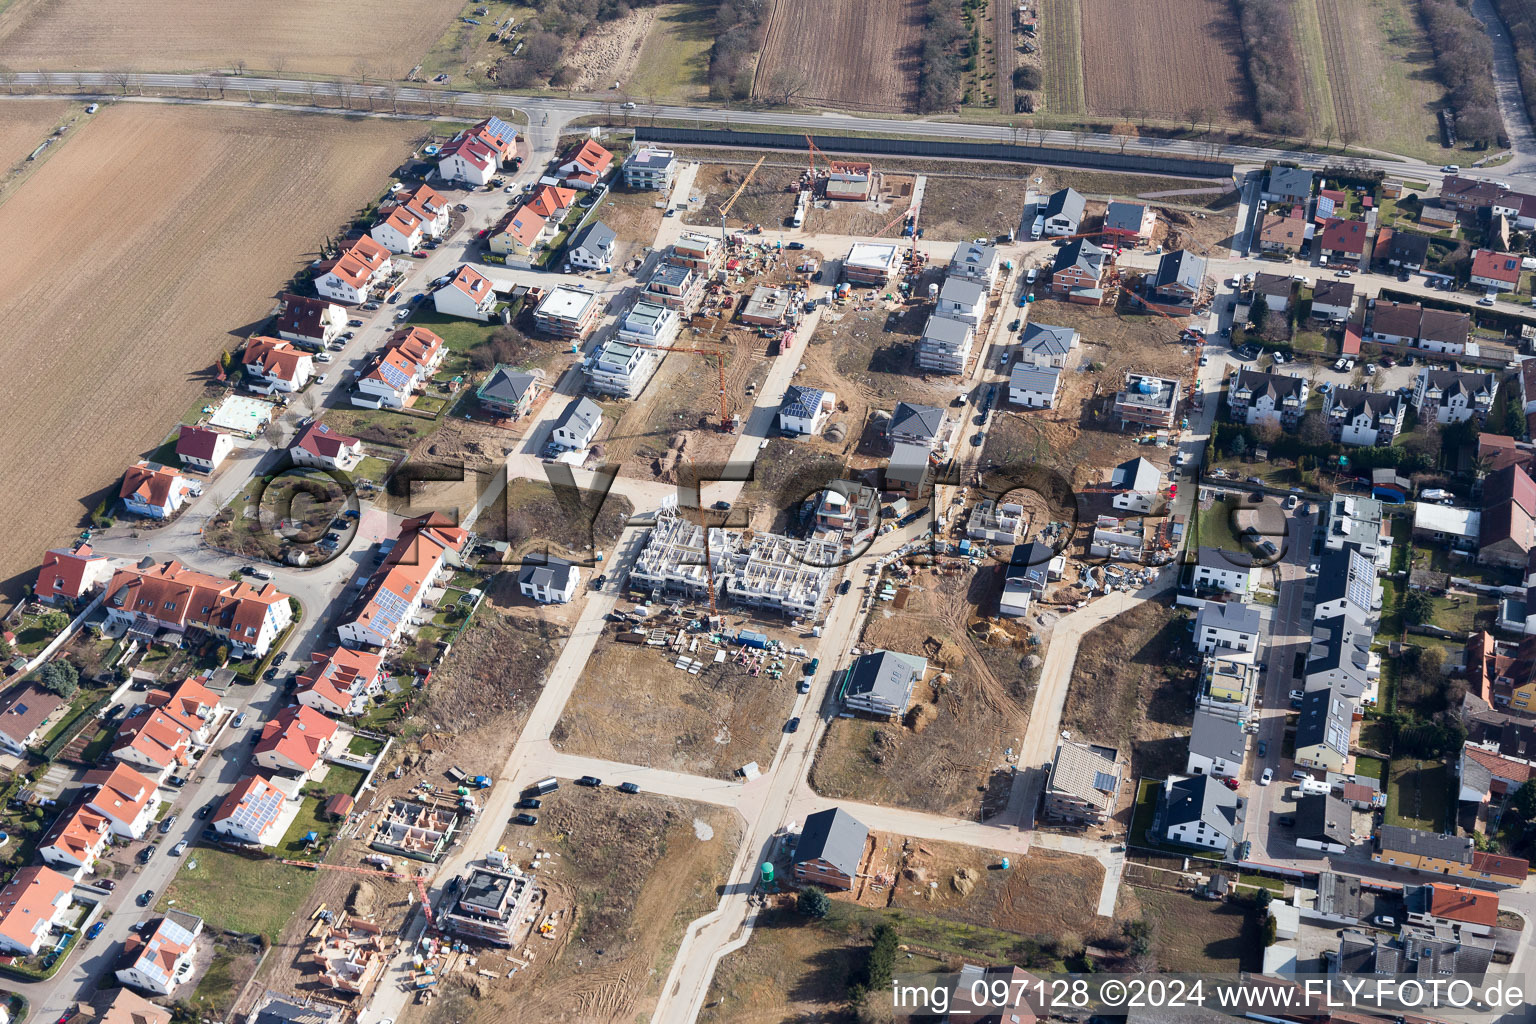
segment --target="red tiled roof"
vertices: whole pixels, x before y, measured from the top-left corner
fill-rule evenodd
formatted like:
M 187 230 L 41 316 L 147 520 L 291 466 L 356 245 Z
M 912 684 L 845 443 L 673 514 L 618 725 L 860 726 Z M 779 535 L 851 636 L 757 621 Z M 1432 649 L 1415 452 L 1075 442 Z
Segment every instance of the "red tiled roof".
M 333 431 L 323 423 L 313 422 L 290 444 L 290 448 L 300 448 L 323 459 L 336 460 L 345 449 L 353 448 L 361 444 L 360 439 Z
M 297 679 L 297 692 L 300 697 L 311 692 L 329 705 L 344 710 L 349 706 L 355 694 L 378 676 L 384 656 L 345 648 L 337 648 L 329 651 L 311 653 L 312 663 Z
M 220 438 L 225 435 L 211 428 L 181 425 L 176 450 L 178 456 L 212 462 Z
M 330 273 L 354 288 L 361 288 L 389 259 L 389 251 L 369 236 L 364 235 L 357 238 L 336 258 L 322 263 L 317 270 L 321 276 Z
M 1359 255 L 1363 253 L 1366 237 L 1365 224 L 1360 221 L 1331 218 L 1324 223 L 1319 243 L 1321 250 Z
M 48 867 L 34 865 L 21 868 L 10 883 L 0 890 L 0 933 L 15 944 L 31 949 L 38 949 L 46 934 L 36 931 L 39 922 L 51 921 L 61 897 L 67 895 L 74 886 L 70 878 Z
M 1486 509 L 1504 502 L 1513 501 L 1530 516 L 1536 516 L 1536 482 L 1518 465 L 1511 465 L 1487 476 L 1484 485 L 1483 505 Z
M 1359 355 L 1362 337 L 1358 326 L 1351 324 L 1345 327 L 1342 350 L 1343 355 Z
M 1430 883 L 1430 913 L 1435 917 L 1492 927 L 1497 924 L 1500 899 L 1496 893 L 1439 883 Z
M 494 295 L 490 280 L 469 265 L 464 263 L 446 285 L 460 291 L 477 303 L 483 302 L 489 297 Z
M 98 792 L 88 801 L 99 812 L 126 825 L 131 824 L 151 800 L 155 798 L 156 788 L 154 782 L 126 764 L 118 764 L 109 772 L 89 772 L 85 781 L 99 786 Z
M 277 754 L 303 771 L 308 771 L 319 761 L 322 747 L 337 732 L 338 724 L 318 711 L 305 705 L 298 705 L 283 709 L 267 722 L 254 749 L 255 754 L 272 753 Z
M 183 497 L 190 491 L 190 487 L 175 471 L 155 464 L 142 461 L 126 470 L 118 496 L 125 499 L 135 496 L 149 506 L 162 508 L 170 506 L 172 493 L 179 488 Z
M 264 336 L 253 336 L 247 342 L 243 358 L 244 365 L 258 367 L 264 375 L 290 382 L 296 382 L 300 365 L 312 358 L 310 354 L 288 341 Z
M 84 863 L 89 857 L 99 854 L 110 831 L 110 822 L 106 817 L 82 805 L 60 816 L 41 843 L 41 849 L 57 848 L 74 860 Z
M 545 185 L 536 191 L 533 196 L 525 205 L 524 209 L 529 209 L 543 218 L 556 216 L 570 209 L 575 201 L 576 191 L 568 188 Z
M 1470 276 L 1496 280 L 1512 285 L 1518 284 L 1521 271 L 1521 257 L 1491 250 L 1478 249 L 1473 254 Z
M 50 549 L 45 554 L 34 590 L 35 594 L 41 597 L 56 595 L 77 598 L 85 593 L 87 569 L 105 564 L 107 556 L 94 554 L 89 544 L 82 544 L 76 549 Z
M 109 608 L 136 612 L 159 621 L 182 625 L 203 625 L 221 633 L 241 629 L 243 640 L 257 636 L 270 606 L 289 599 L 273 583 L 267 583 L 258 588 L 247 583 L 214 576 L 187 568 L 174 559 L 161 565 L 143 569 L 133 567 L 116 570 L 107 588 L 106 603 Z
M 588 175 L 599 176 L 607 170 L 613 159 L 612 153 L 591 139 L 586 139 L 562 161 L 562 165 L 569 163 L 577 163 Z
M 1480 764 L 1498 778 L 1510 780 L 1519 785 L 1533 778 L 1533 769 L 1531 765 L 1503 757 L 1497 753 L 1469 745 L 1462 748 L 1466 757 Z
M 1523 882 L 1529 874 L 1529 862 L 1525 859 L 1482 852 L 1473 852 L 1471 865 L 1473 870 L 1493 877 Z

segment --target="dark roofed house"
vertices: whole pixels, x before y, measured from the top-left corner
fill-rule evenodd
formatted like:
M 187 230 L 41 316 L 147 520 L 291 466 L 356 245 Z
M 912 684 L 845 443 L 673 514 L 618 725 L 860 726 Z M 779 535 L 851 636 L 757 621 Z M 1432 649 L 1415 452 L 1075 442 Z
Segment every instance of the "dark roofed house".
M 919 444 L 931 449 L 935 446 L 941 434 L 945 419 L 943 411 L 937 408 L 909 402 L 900 402 L 894 409 L 886 429 L 887 439 L 894 444 Z
M 801 882 L 836 890 L 851 889 L 862 861 L 869 833 L 869 829 L 840 808 L 830 808 L 807 816 L 793 854 L 795 879 Z
M 1314 289 L 1311 317 L 1315 319 L 1330 320 L 1342 320 L 1349 316 L 1354 304 L 1354 286 L 1352 282 L 1330 279 L 1319 279 Z
M 1097 304 L 1103 300 L 1101 282 L 1107 255 L 1107 250 L 1083 238 L 1077 238 L 1058 249 L 1050 271 L 1052 288 L 1058 297 L 1085 304 Z
M 579 580 L 579 572 L 571 562 L 554 556 L 541 556 L 537 558 L 530 557 L 524 561 L 518 572 L 518 582 L 520 593 L 540 603 L 566 603 L 574 596 Z
M 1301 168 L 1284 166 L 1272 166 L 1268 173 L 1262 197 L 1270 202 L 1281 203 L 1296 203 L 1303 202 L 1311 196 L 1313 181 L 1313 172 Z
M 1244 803 L 1235 793 L 1210 776 L 1183 777 L 1171 775 L 1161 787 L 1158 818 L 1164 837 L 1172 842 L 1223 852 L 1242 840 Z
M 614 230 L 600 221 L 595 221 L 580 230 L 567 249 L 566 259 L 573 266 L 600 271 L 607 270 L 613 257 L 616 234 Z
M 1430 240 L 1429 236 L 1399 229 L 1394 230 L 1384 254 L 1385 262 L 1395 268 L 1411 271 L 1416 271 L 1422 268 L 1427 258 Z
M 878 717 L 898 717 L 905 713 L 916 683 L 922 679 L 927 669 L 927 659 L 885 650 L 878 650 L 859 656 L 845 672 L 840 695 L 843 704 L 848 710 Z
M 25 756 L 27 747 L 42 737 L 45 728 L 57 713 L 67 707 L 69 702 L 46 690 L 34 682 L 27 682 L 0 706 L 0 748 L 15 756 Z
M 1299 423 L 1306 410 L 1310 390 L 1307 381 L 1298 375 L 1267 372 L 1241 368 L 1232 376 L 1228 390 L 1228 403 L 1233 421 L 1250 425 L 1278 425 L 1285 429 L 1294 429 Z
M 1351 811 L 1348 805 L 1330 794 L 1308 794 L 1300 797 L 1296 803 L 1294 834 L 1296 845 L 1303 848 L 1336 853 L 1344 853 L 1351 844 Z
M 1391 302 L 1378 300 L 1371 310 L 1370 336 L 1375 342 L 1400 345 L 1411 345 L 1417 340 L 1424 307 L 1417 304 Z
M 1492 405 L 1497 388 L 1497 379 L 1493 374 L 1438 369 L 1426 365 L 1417 375 L 1412 402 L 1422 422 L 1432 417 L 1442 425 L 1475 419 L 1480 423 L 1485 420 Z
M 1327 394 L 1324 403 L 1324 415 L 1335 439 L 1346 444 L 1363 446 L 1390 445 L 1397 437 L 1402 427 L 1404 404 L 1402 397 L 1394 392 L 1376 392 L 1336 387 Z
M 1418 341 L 1421 349 L 1459 355 L 1465 351 L 1471 334 L 1471 319 L 1468 313 L 1425 308 L 1421 317 Z
M 515 420 L 527 412 L 536 393 L 537 378 L 532 374 L 517 370 L 505 364 L 497 364 L 475 392 L 482 407 L 495 416 Z
M 1076 234 L 1085 211 L 1086 199 L 1073 188 L 1063 188 L 1050 196 L 1044 211 L 1045 222 L 1044 231 L 1045 236 L 1059 236 Z
M 1103 234 L 1124 246 L 1133 246 L 1150 238 L 1156 223 L 1156 215 L 1148 205 L 1121 201 L 1111 201 L 1107 207 L 1103 224 Z
M 1284 312 L 1290 303 L 1294 282 L 1291 276 L 1261 272 L 1255 275 L 1252 287 L 1253 302 L 1256 303 L 1262 299 L 1272 312 Z
M 1524 568 L 1536 546 L 1536 483 L 1519 465 L 1511 464 L 1487 476 L 1484 482 L 1482 511 L 1480 525 L 1478 560 L 1486 564 Z
M 1377 932 L 1345 931 L 1340 943 L 1335 969 L 1338 973 L 1360 975 L 1416 975 L 1434 978 L 1447 975 L 1457 975 L 1481 978 L 1487 971 L 1494 954 L 1494 944 L 1486 941 L 1439 938 L 1433 932 L 1407 930 L 1397 938 Z
M 1155 272 L 1149 276 L 1149 286 L 1152 294 L 1162 301 L 1183 304 L 1193 304 L 1202 292 L 1208 264 L 1204 258 L 1186 250 L 1177 250 L 1163 255 Z

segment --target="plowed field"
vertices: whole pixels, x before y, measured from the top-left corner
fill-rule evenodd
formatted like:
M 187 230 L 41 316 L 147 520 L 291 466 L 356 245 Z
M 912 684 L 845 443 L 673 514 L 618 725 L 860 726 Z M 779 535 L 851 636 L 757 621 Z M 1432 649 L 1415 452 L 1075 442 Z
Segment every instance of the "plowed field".
M 1249 123 L 1248 86 L 1241 66 L 1236 23 L 1227 0 L 1139 0 L 1131 5 L 1118 0 L 1080 0 L 1083 74 L 1087 108 L 1093 114 L 1179 120 L 1208 108 L 1218 123 Z
M 220 352 L 235 345 L 231 333 L 266 318 L 278 290 L 324 238 L 381 188 L 389 171 L 404 157 L 419 126 L 382 122 L 349 123 L 330 116 L 122 104 L 106 107 L 68 139 L 0 207 L 0 230 L 7 252 L 0 264 L 0 393 L 6 401 L 0 436 L 10 486 L 0 490 L 0 521 L 8 525 L 0 547 L 0 578 L 13 598 L 20 578 L 29 578 L 44 548 L 73 536 L 79 520 L 129 463 L 156 446 L 203 392 L 203 379 Z
M 0 13 L 0 60 L 14 69 L 180 71 L 230 69 L 243 60 L 253 69 L 356 74 L 360 63 L 368 66 L 371 74 L 400 79 L 429 49 L 463 7 L 461 0 L 263 0 L 259 2 L 184 2 L 180 0 L 117 0 L 107 5 L 91 0 L 16 0 Z
M 755 79 L 754 96 L 765 99 L 774 93 L 775 73 L 782 68 L 803 70 L 810 79 L 796 99 L 801 104 L 883 112 L 902 112 L 915 108 L 919 47 L 924 21 L 922 0 L 841 0 L 835 4 L 806 0 L 776 0 Z

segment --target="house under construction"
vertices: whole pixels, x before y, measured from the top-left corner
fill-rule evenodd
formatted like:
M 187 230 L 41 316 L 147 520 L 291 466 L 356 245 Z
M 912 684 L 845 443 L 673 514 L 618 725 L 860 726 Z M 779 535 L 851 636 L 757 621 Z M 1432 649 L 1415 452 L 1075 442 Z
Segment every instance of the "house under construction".
M 310 934 L 314 944 L 309 952 L 310 959 L 321 971 L 322 980 L 333 989 L 367 997 L 384 973 L 397 939 L 384 939 L 382 927 L 364 917 L 344 916 L 338 921 L 321 921 Z
M 518 872 L 475 868 L 460 880 L 457 896 L 448 910 L 440 916 L 443 928 L 467 938 L 495 945 L 510 946 L 515 944 L 519 927 L 534 894 L 535 888 L 532 877 Z
M 662 509 L 629 576 L 631 585 L 640 589 L 668 594 L 680 593 L 699 600 L 708 596 L 711 573 L 716 590 L 738 604 L 777 610 L 791 616 L 816 618 L 825 602 L 839 554 L 837 543 L 825 540 L 803 540 L 752 531 L 738 532 L 709 527 L 707 555 L 704 528 L 678 514 L 675 509 Z
M 460 818 L 457 809 L 451 805 L 438 802 L 425 803 L 412 800 L 396 799 L 382 812 L 369 845 L 380 852 L 396 854 L 421 861 L 436 862 L 451 848 L 459 828 Z

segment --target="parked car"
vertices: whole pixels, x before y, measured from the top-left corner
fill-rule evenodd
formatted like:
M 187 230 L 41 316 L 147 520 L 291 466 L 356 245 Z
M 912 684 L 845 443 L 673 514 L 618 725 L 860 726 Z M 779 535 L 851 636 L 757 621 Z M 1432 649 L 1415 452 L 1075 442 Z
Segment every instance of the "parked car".
M 243 711 L 235 716 L 231 723 L 232 727 L 237 729 L 243 727 L 247 720 L 247 716 Z
M 168 834 L 174 826 L 179 815 L 173 813 L 161 821 L 158 827 L 160 834 Z
M 811 683 L 809 678 L 802 677 L 797 684 L 797 692 L 804 694 L 805 693 L 809 693 L 811 689 Z
M 514 805 L 520 809 L 524 809 L 535 810 L 541 808 L 541 800 L 534 798 L 522 798 Z
M 141 864 L 148 864 L 153 857 L 156 849 L 152 844 L 142 849 L 138 855 L 138 859 Z
M 104 929 L 106 922 L 102 920 L 95 922 L 86 933 L 85 940 L 92 940 L 98 937 Z
M 188 841 L 184 839 L 178 842 L 171 850 L 171 855 L 179 857 L 184 853 L 188 845 Z
M 602 784 L 601 779 L 589 775 L 585 775 L 576 780 L 577 785 L 591 788 L 600 787 Z
M 154 890 L 150 889 L 146 889 L 136 898 L 136 902 L 139 907 L 147 907 L 153 902 L 155 894 Z
M 1221 777 L 1220 780 L 1222 784 L 1232 791 L 1236 791 L 1239 787 L 1239 783 L 1235 778 L 1227 777 Z
M 805 247 L 804 243 L 796 241 L 787 243 L 786 248 L 790 250 L 803 250 Z
M 1259 785 L 1264 786 L 1269 786 L 1273 779 L 1273 770 L 1266 768 L 1260 777 L 1259 781 Z
M 1305 695 L 1303 691 L 1299 689 L 1292 689 L 1289 694 L 1289 699 L 1296 701 L 1300 701 L 1304 699 Z
M 1294 495 L 1290 495 L 1284 500 L 1283 507 L 1287 510 L 1292 510 L 1296 508 L 1300 500 Z
M 318 352 L 313 357 L 316 362 L 327 363 L 331 362 L 333 358 L 328 352 Z
M 630 782 L 626 782 L 617 787 L 620 792 L 628 794 L 635 794 L 639 792 L 640 788 L 636 783 Z
M 347 327 L 356 328 L 364 326 L 364 320 L 354 318 L 347 322 Z
M 537 816 L 526 813 L 520 813 L 512 819 L 512 824 L 524 825 L 529 826 L 536 825 L 538 820 Z
M 787 733 L 793 733 L 797 731 L 801 721 L 799 716 L 789 719 L 785 726 L 784 731 Z
M 379 303 L 376 301 L 370 301 L 362 306 L 363 309 L 367 311 L 375 311 L 381 308 Z
M 728 510 L 732 507 L 731 502 L 724 500 L 717 500 L 712 507 L 716 510 L 724 511 Z

